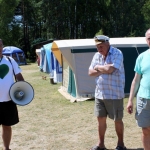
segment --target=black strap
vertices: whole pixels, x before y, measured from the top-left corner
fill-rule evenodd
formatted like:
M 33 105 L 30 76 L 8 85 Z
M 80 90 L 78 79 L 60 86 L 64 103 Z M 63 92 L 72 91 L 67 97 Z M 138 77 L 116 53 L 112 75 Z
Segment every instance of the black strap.
M 13 65 L 9 57 L 7 55 L 7 57 L 10 62 L 12 66 L 13 72 L 15 79 L 15 81 L 17 81 L 16 76 L 14 70 Z

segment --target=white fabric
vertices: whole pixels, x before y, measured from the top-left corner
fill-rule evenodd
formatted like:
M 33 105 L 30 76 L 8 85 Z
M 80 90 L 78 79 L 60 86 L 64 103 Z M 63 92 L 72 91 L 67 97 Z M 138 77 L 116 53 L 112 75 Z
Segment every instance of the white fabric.
M 6 56 L 3 56 L 3 57 L 0 63 L 0 102 L 8 101 L 10 100 L 9 91 L 9 90 L 11 86 L 14 82 L 14 79 L 13 70 L 14 67 L 14 71 L 16 75 L 17 74 L 21 72 L 21 70 L 17 63 L 16 62 L 13 58 L 9 57 L 12 63 L 12 64 L 10 63 L 10 62 Z M 13 65 L 13 69 L 12 67 L 12 65 Z

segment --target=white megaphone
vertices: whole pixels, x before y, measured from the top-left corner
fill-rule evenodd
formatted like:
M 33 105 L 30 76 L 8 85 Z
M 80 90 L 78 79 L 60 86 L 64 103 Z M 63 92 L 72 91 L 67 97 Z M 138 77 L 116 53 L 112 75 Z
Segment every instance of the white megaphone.
M 24 81 L 18 81 L 13 84 L 12 85 L 10 88 L 9 93 L 11 99 L 15 104 L 23 106 L 29 104 L 31 102 L 34 97 L 34 90 L 33 88 L 28 82 Z

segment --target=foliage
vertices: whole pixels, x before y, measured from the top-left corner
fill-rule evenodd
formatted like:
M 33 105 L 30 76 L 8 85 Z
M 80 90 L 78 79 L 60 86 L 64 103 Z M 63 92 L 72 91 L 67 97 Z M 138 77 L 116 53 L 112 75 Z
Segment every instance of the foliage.
M 45 41 L 47 40 L 42 38 L 39 38 L 35 39 L 32 43 L 32 45 Z
M 14 12 L 19 2 L 19 0 L 9 0 L 9 4 L 7 1 L 3 0 L 1 0 L 0 3 L 0 30 L 1 28 L 0 33 L 0 35 L 3 40 L 3 42 L 7 45 L 18 45 L 18 37 L 19 39 L 18 35 L 20 34 L 20 28 L 14 21 Z
M 146 28 L 149 28 L 149 24 L 150 16 L 149 18 L 150 4 L 150 0 L 128 0 L 124 1 L 118 0 L 99 0 L 95 1 L 85 0 L 56 0 L 58 1 L 50 0 L 10 0 L 8 4 L 5 0 L 0 0 L 0 14 L 1 12 L 0 21 L 0 34 L 4 41 L 5 45 L 14 45 L 19 47 L 23 49 L 27 57 L 31 54 L 32 45 L 35 41 L 35 39 L 69 39 L 92 38 L 96 34 L 103 34 L 107 35 L 111 37 L 119 37 L 140 36 L 144 36 Z M 21 21 L 19 22 L 14 18 L 14 14 L 21 16 Z
M 150 15 L 150 0 L 147 0 L 144 5 L 142 9 L 141 8 L 141 12 L 144 16 L 146 27 L 147 29 L 150 28 L 150 21 L 149 23 L 150 18 L 149 13 Z
M 103 35 L 103 33 L 102 29 L 98 31 L 95 35 Z
M 30 54 L 30 58 L 34 59 L 31 61 L 35 61 L 35 54 L 36 56 L 35 52 L 35 48 L 36 46 L 35 45 L 44 41 L 46 41 L 46 39 L 42 38 L 38 38 L 34 40 L 31 44 Z

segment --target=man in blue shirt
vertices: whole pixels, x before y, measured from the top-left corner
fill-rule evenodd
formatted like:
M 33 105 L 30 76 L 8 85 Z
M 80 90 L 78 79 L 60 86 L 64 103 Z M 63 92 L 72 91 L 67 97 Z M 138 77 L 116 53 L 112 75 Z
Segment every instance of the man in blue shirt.
M 150 62 L 150 49 L 148 49 L 148 50 L 140 54 L 137 59 L 136 62 L 134 70 L 135 71 L 135 75 L 131 85 L 130 94 L 127 106 L 127 110 L 130 115 L 133 111 L 133 100 L 136 93 L 137 93 L 136 112 L 135 117 L 137 121 L 138 126 L 142 128 L 142 140 L 144 148 L 144 150 L 150 150 Z M 150 47 L 150 29 L 148 29 L 145 34 L 146 38 L 146 41 L 149 47 Z
M 123 117 L 123 108 L 124 89 L 125 77 L 124 72 L 123 57 L 122 52 L 118 49 L 111 46 L 110 45 L 109 41 L 109 37 L 103 35 L 99 35 L 95 37 L 95 42 L 97 49 L 98 52 L 96 52 L 92 60 L 91 64 L 89 68 L 89 75 L 95 77 L 96 86 L 95 93 L 95 114 L 97 118 L 98 122 L 98 124 L 99 140 L 98 145 L 94 146 L 91 150 L 106 150 L 105 146 L 104 139 L 107 126 L 106 124 L 106 120 L 107 116 L 112 119 L 113 119 L 115 124 L 115 128 L 118 138 L 117 146 L 115 150 L 124 150 L 126 149 L 124 145 L 123 139 L 124 127 L 122 119 Z

